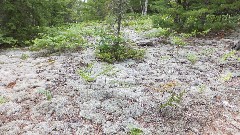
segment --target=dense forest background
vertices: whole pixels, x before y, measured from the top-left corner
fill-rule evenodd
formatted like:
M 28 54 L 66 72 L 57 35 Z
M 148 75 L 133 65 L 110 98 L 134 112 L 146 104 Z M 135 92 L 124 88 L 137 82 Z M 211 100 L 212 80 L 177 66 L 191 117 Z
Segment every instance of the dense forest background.
M 1 7 L 0 12 L 0 45 L 19 45 L 24 46 L 33 43 L 33 40 L 42 36 L 40 33 L 45 33 L 51 31 L 50 29 L 54 27 L 67 27 L 76 23 L 81 24 L 91 21 L 106 21 L 107 24 L 111 23 L 113 24 L 117 22 L 115 18 L 123 17 L 123 19 L 130 18 L 140 18 L 141 14 L 147 16 L 152 20 L 151 25 L 156 28 L 166 28 L 171 29 L 171 32 L 199 33 L 205 31 L 205 32 L 234 28 L 239 20 L 240 6 L 240 0 L 162 0 L 23 0 L 1 0 L 0 3 Z M 118 14 L 122 14 L 119 17 Z

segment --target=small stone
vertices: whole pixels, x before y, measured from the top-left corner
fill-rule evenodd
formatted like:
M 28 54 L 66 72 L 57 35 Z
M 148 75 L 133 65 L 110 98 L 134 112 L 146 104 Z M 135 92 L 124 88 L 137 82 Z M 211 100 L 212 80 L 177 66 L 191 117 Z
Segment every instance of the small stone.
M 141 40 L 143 41 L 138 41 L 136 44 L 139 46 L 153 46 L 154 45 L 152 41 L 148 40 Z
M 240 50 L 240 39 L 237 43 L 234 43 L 233 47 L 232 45 L 232 49 L 237 50 L 237 51 Z

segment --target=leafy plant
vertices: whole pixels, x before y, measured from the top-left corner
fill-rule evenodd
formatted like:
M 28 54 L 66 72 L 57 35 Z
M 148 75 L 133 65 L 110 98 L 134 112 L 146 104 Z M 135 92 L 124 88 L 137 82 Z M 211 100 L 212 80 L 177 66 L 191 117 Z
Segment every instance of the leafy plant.
M 195 64 L 198 59 L 197 55 L 191 53 L 187 55 L 187 59 L 193 64 Z
M 182 99 L 183 95 L 187 92 L 185 90 L 179 93 L 180 94 L 172 93 L 170 98 L 166 101 L 166 103 L 161 104 L 160 107 L 161 109 L 167 107 L 168 106 L 172 107 L 177 105 L 178 104 L 179 104 Z
M 212 2 L 207 4 L 203 1 L 199 1 L 198 3 L 186 1 L 182 2 L 183 1 L 171 0 L 157 0 L 159 1 L 154 1 L 150 8 L 154 11 L 157 11 L 157 14 L 152 17 L 154 27 L 170 28 L 182 33 L 191 33 L 195 35 L 204 34 L 211 29 L 211 31 L 225 29 L 234 28 L 239 20 L 239 16 L 238 12 L 236 12 L 240 4 L 238 0 L 226 1 L 210 1 Z
M 134 16 L 136 17 L 130 16 L 129 16 L 123 21 L 122 25 L 126 27 L 130 27 L 130 28 L 135 30 L 135 31 L 139 33 L 140 32 L 144 32 L 152 29 L 153 28 L 152 25 L 152 21 L 150 17 L 148 16 L 136 16 L 138 17 Z
M 97 48 L 96 53 L 96 57 L 101 60 L 109 63 L 113 63 L 117 61 L 123 61 L 127 59 L 141 59 L 144 57 L 145 51 L 143 50 L 135 49 L 126 45 L 123 44 L 127 43 L 124 41 L 124 39 L 116 37 L 110 34 L 111 35 L 105 35 L 102 39 L 99 44 L 100 44 Z M 115 44 L 118 43 L 120 44 Z
M 20 58 L 20 59 L 25 60 L 29 58 L 29 55 L 25 54 L 22 54 Z
M 185 46 L 186 44 L 186 43 L 183 39 L 182 37 L 177 36 L 173 36 L 171 39 L 172 44 L 181 46 Z
M 79 68 L 78 73 L 85 81 L 90 82 L 92 82 L 96 80 L 98 76 L 105 74 L 106 74 L 112 70 L 113 68 L 113 66 L 106 66 L 102 69 L 101 69 L 102 71 L 98 73 L 94 73 L 92 72 L 93 64 L 89 64 L 85 69 L 80 69 Z
M 13 45 L 17 43 L 17 40 L 12 37 L 7 37 L 0 33 L 0 46 L 2 44 L 6 44 Z
M 48 90 L 38 90 L 38 93 L 42 94 L 48 99 L 46 100 L 51 100 L 52 99 L 52 95 L 50 91 Z
M 75 49 L 79 47 L 84 47 L 84 46 L 86 42 L 81 32 L 81 29 L 78 29 L 78 27 L 72 26 L 70 25 L 69 27 L 65 26 L 66 27 L 50 28 L 45 28 L 50 32 L 42 33 L 40 34 L 40 38 L 37 38 L 33 40 L 33 46 L 30 48 L 33 50 L 47 49 L 49 50 L 60 51 L 71 50 Z
M 6 103 L 7 102 L 6 98 L 5 98 L 2 96 L 0 96 L 0 104 Z
M 132 128 L 130 131 L 130 135 L 139 135 L 143 134 L 143 131 L 141 129 L 137 128 Z

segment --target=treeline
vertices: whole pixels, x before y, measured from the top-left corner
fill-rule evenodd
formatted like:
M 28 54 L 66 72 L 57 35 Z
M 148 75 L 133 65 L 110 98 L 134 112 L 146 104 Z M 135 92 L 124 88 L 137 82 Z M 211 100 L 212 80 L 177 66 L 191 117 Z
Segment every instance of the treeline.
M 176 1 L 168 0 L 159 0 L 154 2 L 152 9 L 159 14 L 153 17 L 154 25 L 157 27 L 169 27 L 174 29 L 178 31 L 184 32 L 203 31 L 208 29 L 215 30 L 226 29 L 235 27 L 239 21 L 240 7 L 240 0 L 174 0 Z
M 69 23 L 80 23 L 84 21 L 94 20 L 101 21 L 107 19 L 114 9 L 113 3 L 117 3 L 121 0 L 2 0 L 0 2 L 1 7 L 0 10 L 0 44 L 19 44 L 24 45 L 28 41 L 37 37 L 39 32 L 44 31 L 44 27 L 49 27 L 60 26 Z M 154 27 L 170 28 L 176 31 L 185 32 L 201 32 L 209 29 L 214 30 L 226 29 L 235 27 L 239 23 L 240 5 L 240 0 L 122 0 L 124 3 L 124 9 L 126 9 L 126 13 L 134 13 L 146 15 L 146 14 L 151 15 Z
M 2 0 L 0 3 L 1 6 L 0 11 L 1 16 L 0 17 L 0 30 L 1 28 L 0 35 L 0 39 L 4 40 L 4 36 L 6 41 L 13 38 L 5 38 L 8 37 L 12 37 L 20 43 L 22 43 L 27 40 L 34 38 L 38 32 L 40 32 L 42 27 L 47 26 L 52 26 L 61 25 L 65 23 L 72 22 L 76 21 L 78 16 L 78 9 L 81 3 L 76 0 Z

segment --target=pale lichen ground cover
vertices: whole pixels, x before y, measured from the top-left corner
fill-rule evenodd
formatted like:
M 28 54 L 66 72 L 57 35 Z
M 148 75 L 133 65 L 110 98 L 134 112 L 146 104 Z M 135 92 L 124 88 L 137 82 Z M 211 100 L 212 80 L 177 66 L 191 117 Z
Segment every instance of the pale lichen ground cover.
M 6 135 L 25 134 L 37 134 L 41 135 L 46 134 L 89 134 L 118 134 L 122 135 L 130 133 L 131 129 L 136 128 L 142 130 L 145 135 L 156 134 L 235 134 L 240 133 L 240 116 L 239 112 L 240 102 L 240 63 L 236 57 L 239 57 L 240 53 L 236 52 L 234 57 L 231 57 L 224 61 L 221 58 L 227 53 L 231 51 L 227 48 L 229 39 L 192 39 L 191 45 L 178 48 L 169 44 L 156 44 L 155 46 L 145 47 L 147 53 L 143 61 L 139 61 L 129 60 L 124 62 L 113 64 L 112 70 L 100 75 L 93 82 L 88 82 L 81 77 L 78 73 L 78 69 L 86 69 L 87 65 L 92 64 L 90 74 L 97 74 L 110 65 L 95 60 L 93 47 L 80 52 L 64 53 L 64 54 L 46 57 L 36 57 L 37 53 L 19 49 L 15 50 L 1 50 L 0 55 L 0 94 L 1 98 L 0 105 L 0 134 Z M 182 98 L 181 102 L 174 107 L 168 107 L 160 109 L 161 104 L 165 103 L 171 95 L 170 92 L 179 93 L 184 90 L 187 91 Z M 190 53 L 196 55 L 197 59 L 193 64 L 186 56 Z M 23 55 L 30 56 L 25 59 L 21 59 Z M 231 36 L 229 40 L 240 38 Z M 47 94 L 43 92 L 38 91 L 48 91 Z M 12 86 L 8 85 L 12 82 Z

